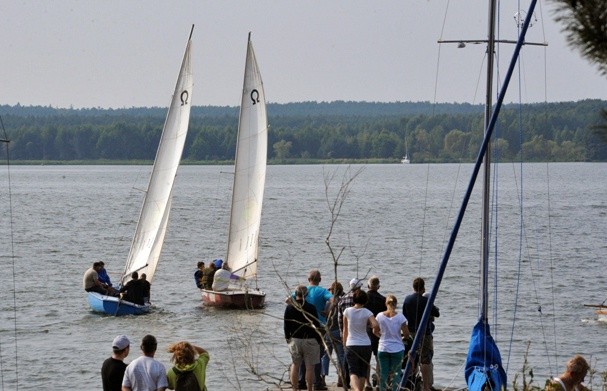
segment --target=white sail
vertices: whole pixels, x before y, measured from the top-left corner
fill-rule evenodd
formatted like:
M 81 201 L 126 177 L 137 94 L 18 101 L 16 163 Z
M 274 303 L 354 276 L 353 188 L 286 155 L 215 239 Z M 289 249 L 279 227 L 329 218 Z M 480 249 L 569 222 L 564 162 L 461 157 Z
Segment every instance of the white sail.
M 180 161 L 188 130 L 190 113 L 193 82 L 190 53 L 191 45 L 191 34 L 190 34 L 176 85 L 164 125 L 153 168 L 135 234 L 133 239 L 122 279 L 123 284 L 130 279 L 130 274 L 134 271 L 146 274 L 148 282 L 152 281 L 160 255 L 168 223 L 171 206 L 171 198 L 174 181 Z
M 237 275 L 249 278 L 256 276 L 260 225 L 265 182 L 267 153 L 267 120 L 265 96 L 262 81 L 249 33 L 242 99 L 240 113 L 235 162 L 235 170 L 231 210 L 227 256 L 226 261 L 231 270 Z

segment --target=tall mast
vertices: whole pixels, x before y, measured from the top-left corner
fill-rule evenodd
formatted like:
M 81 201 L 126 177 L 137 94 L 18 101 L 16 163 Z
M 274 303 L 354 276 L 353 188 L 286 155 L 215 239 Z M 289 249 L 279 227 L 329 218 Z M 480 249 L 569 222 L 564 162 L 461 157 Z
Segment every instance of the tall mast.
M 483 162 L 484 167 L 483 182 L 482 211 L 481 255 L 481 308 L 480 319 L 486 322 L 488 318 L 488 275 L 489 253 L 489 243 L 490 229 L 489 224 L 490 218 L 489 205 L 490 201 L 491 151 L 490 143 L 488 143 Z M 487 54 L 486 94 L 484 124 L 485 132 L 487 132 L 492 113 L 492 96 L 494 72 L 495 32 L 496 6 L 495 0 L 489 0 Z

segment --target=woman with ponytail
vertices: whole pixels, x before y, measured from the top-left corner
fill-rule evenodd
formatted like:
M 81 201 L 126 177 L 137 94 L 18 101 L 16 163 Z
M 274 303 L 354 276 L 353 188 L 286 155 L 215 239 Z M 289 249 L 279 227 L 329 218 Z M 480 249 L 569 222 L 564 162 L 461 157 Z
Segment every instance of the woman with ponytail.
M 386 304 L 387 310 L 378 314 L 377 319 L 379 326 L 379 331 L 376 335 L 380 337 L 378 349 L 378 358 L 380 369 L 380 391 L 387 391 L 389 382 L 391 379 L 391 390 L 394 391 L 398 390 L 402 374 L 401 367 L 404 356 L 405 349 L 402 338 L 408 338 L 409 332 L 407 325 L 407 320 L 403 314 L 397 313 L 397 298 L 393 295 L 386 296 Z

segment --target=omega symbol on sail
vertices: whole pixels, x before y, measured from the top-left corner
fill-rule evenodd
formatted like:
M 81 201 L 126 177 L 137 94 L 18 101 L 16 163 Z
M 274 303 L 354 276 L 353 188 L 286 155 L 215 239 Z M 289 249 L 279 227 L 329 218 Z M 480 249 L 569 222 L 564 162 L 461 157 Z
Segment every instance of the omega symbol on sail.
M 181 101 L 181 105 L 187 105 L 188 103 L 189 94 L 187 90 L 183 90 L 180 96 Z
M 250 96 L 253 104 L 254 105 L 260 101 L 259 98 L 259 93 L 257 89 L 253 89 L 251 92 Z

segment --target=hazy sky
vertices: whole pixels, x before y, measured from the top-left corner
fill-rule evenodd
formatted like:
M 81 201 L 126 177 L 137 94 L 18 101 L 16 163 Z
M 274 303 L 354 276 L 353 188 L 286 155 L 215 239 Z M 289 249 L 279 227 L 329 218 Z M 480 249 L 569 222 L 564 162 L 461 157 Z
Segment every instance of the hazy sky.
M 240 101 L 247 35 L 250 30 L 269 102 L 333 101 L 340 100 L 393 102 L 398 101 L 463 102 L 480 103 L 483 99 L 484 45 L 469 45 L 462 50 L 453 45 L 437 45 L 437 39 L 486 39 L 487 1 L 471 0 L 305 0 L 222 0 L 156 1 L 106 0 L 76 1 L 10 0 L 0 4 L 0 104 L 9 104 L 112 108 L 168 105 L 191 25 L 195 24 L 193 47 L 195 85 L 192 99 L 195 105 L 238 105 Z M 607 79 L 575 51 L 567 47 L 560 25 L 553 22 L 553 4 L 540 2 L 535 14 L 537 19 L 527 36 L 528 41 L 548 42 L 548 48 L 529 46 L 525 48 L 519 74 L 514 77 L 506 101 L 542 102 L 594 98 L 607 99 Z M 502 1 L 500 31 L 501 39 L 515 39 L 516 1 Z M 500 68 L 505 72 L 514 46 L 503 46 L 500 50 Z M 527 0 L 520 7 L 528 9 Z

